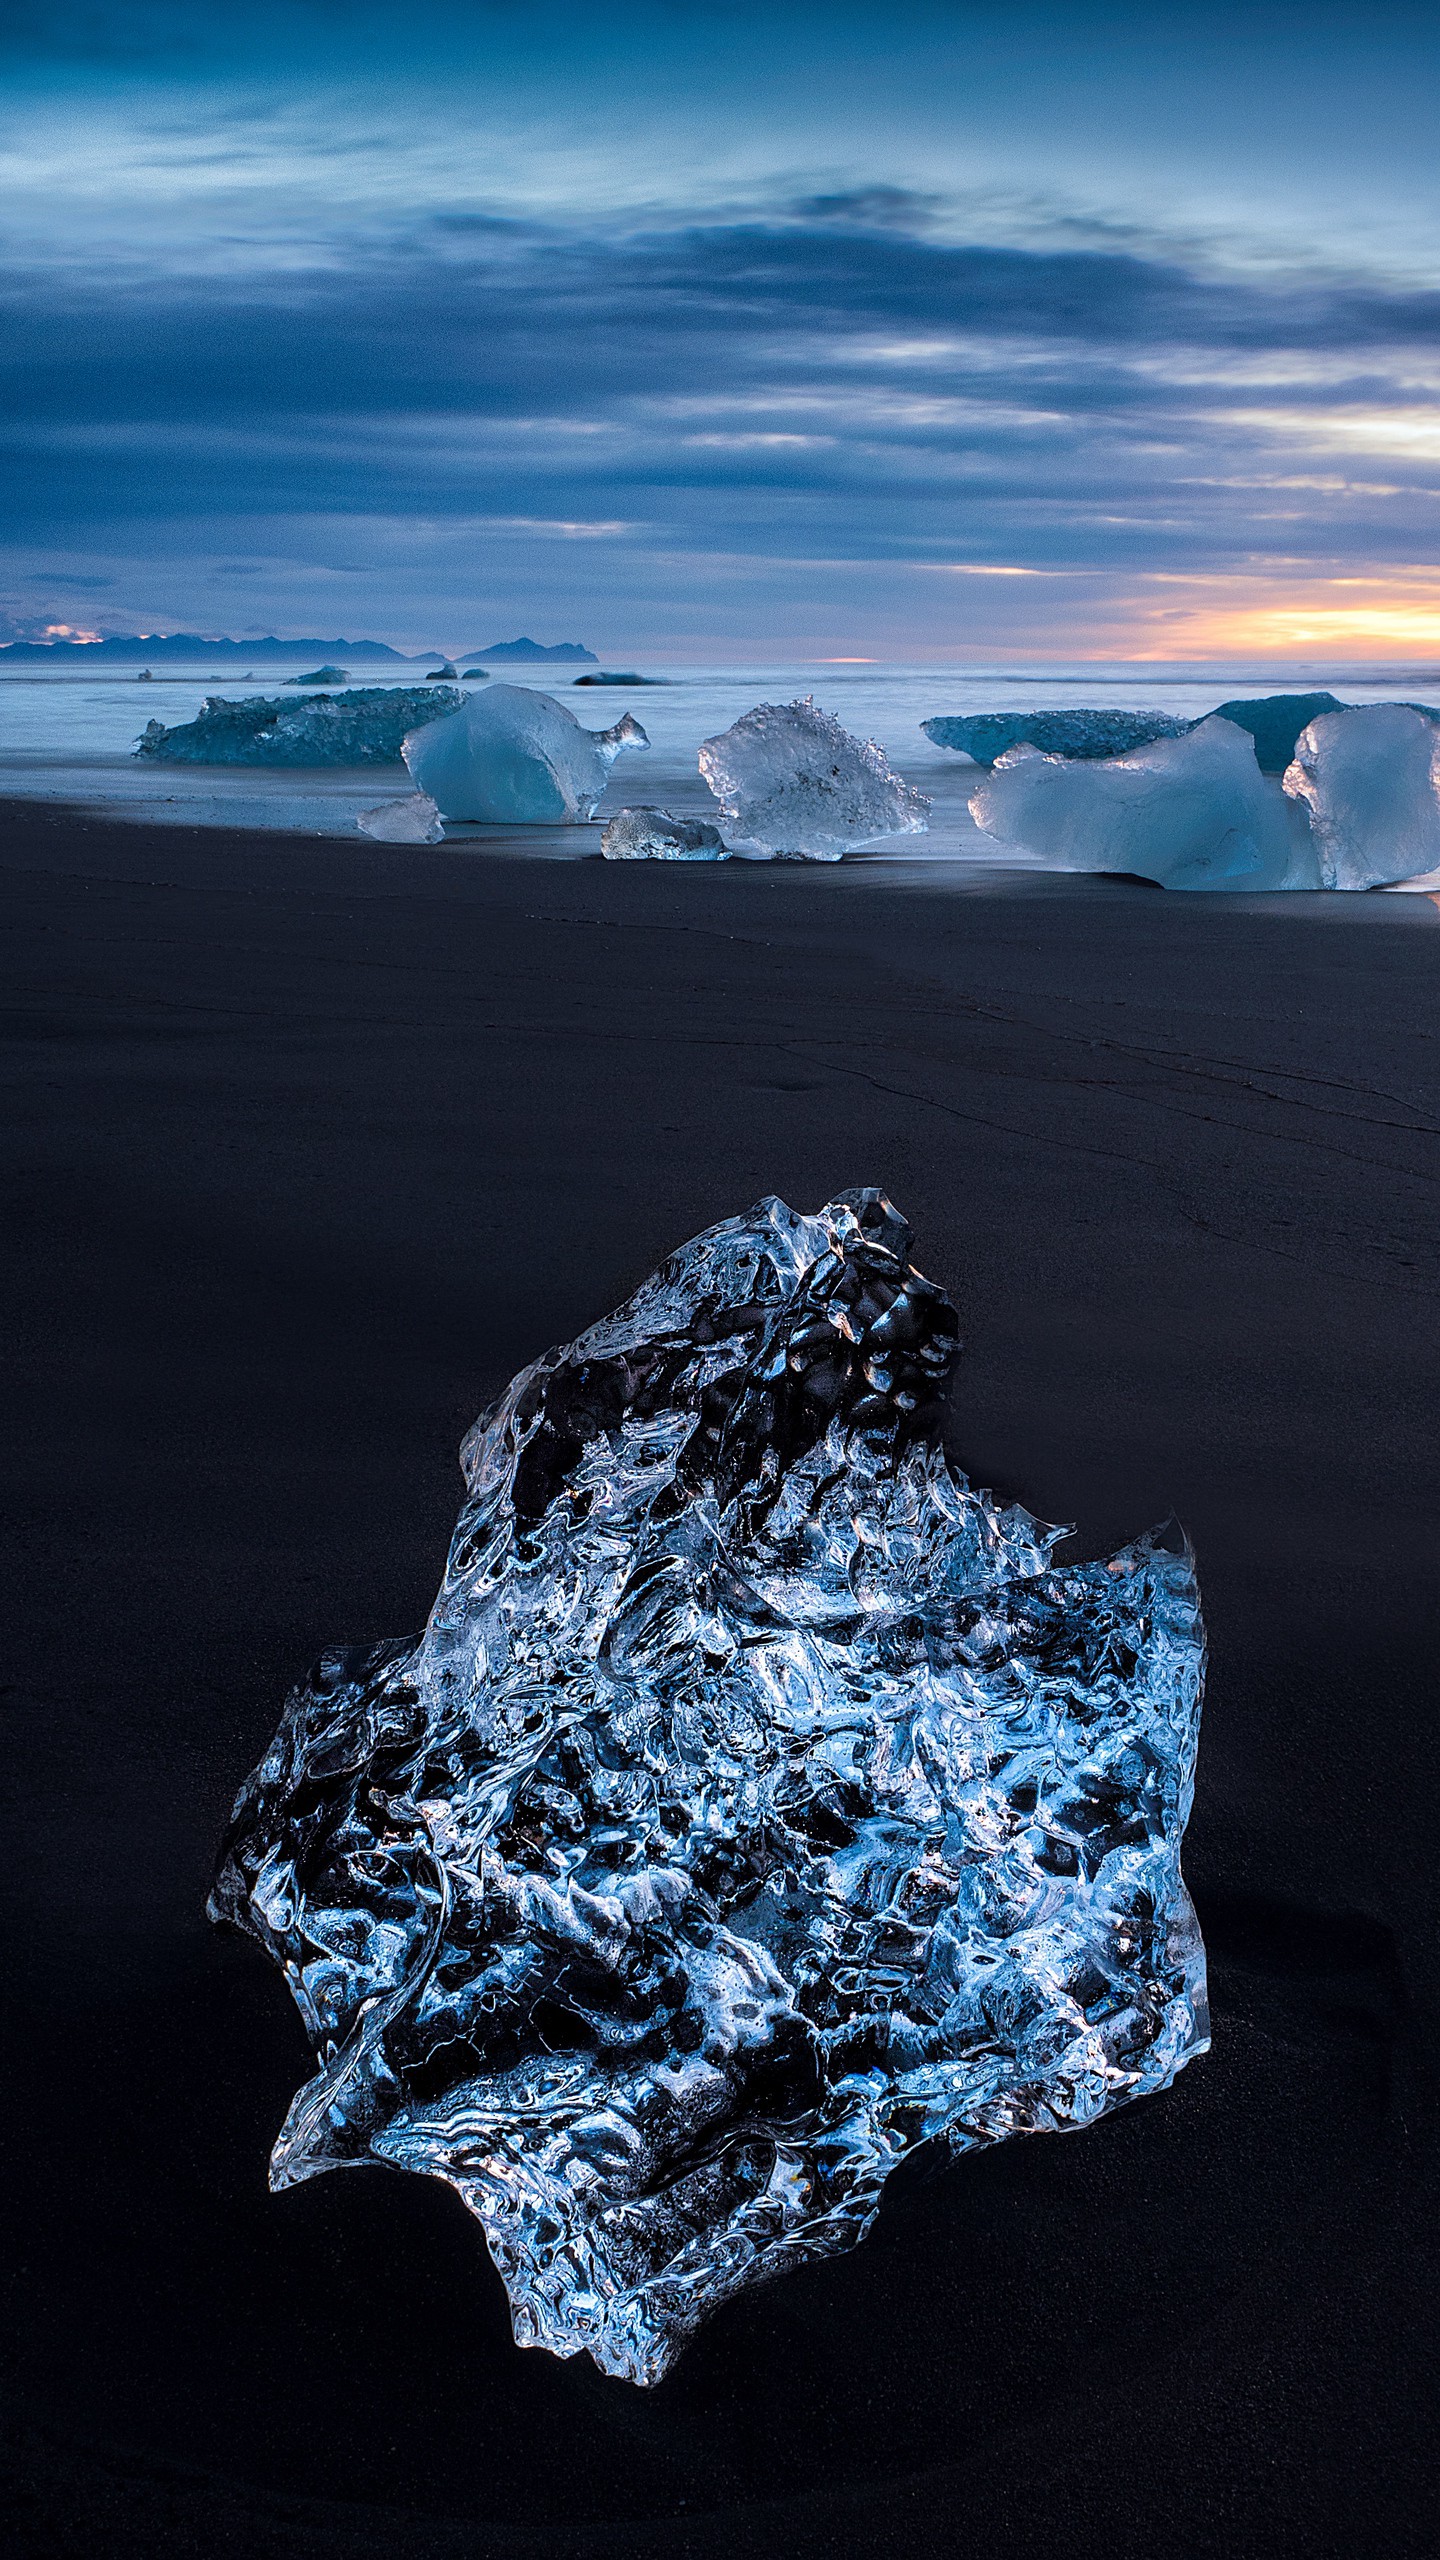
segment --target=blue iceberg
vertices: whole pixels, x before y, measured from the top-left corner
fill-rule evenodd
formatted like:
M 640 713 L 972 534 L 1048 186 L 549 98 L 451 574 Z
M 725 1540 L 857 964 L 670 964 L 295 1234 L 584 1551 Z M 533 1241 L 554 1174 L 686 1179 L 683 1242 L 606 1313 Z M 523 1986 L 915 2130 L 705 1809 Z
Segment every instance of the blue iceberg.
M 400 762 L 403 739 L 419 720 L 437 719 L 465 699 L 458 688 L 375 687 L 303 696 L 292 701 L 281 697 L 207 698 L 194 721 L 168 727 L 152 719 L 135 745 L 135 754 L 169 762 L 303 767 L 329 765 L 349 767 Z
M 1062 871 L 1129 873 L 1177 890 L 1214 891 L 1318 888 L 1322 883 L 1305 812 L 1262 776 L 1249 732 L 1213 714 L 1179 737 L 1156 740 L 1110 760 L 1050 756 L 1023 744 L 1007 751 L 971 793 L 969 807 L 981 831 Z
M 324 1657 L 289 1701 L 276 1738 L 238 1797 L 209 1907 L 256 1938 L 283 1970 L 313 2048 L 315 2073 L 295 2098 L 272 2155 L 272 2185 L 375 2161 L 447 2179 L 479 2219 L 511 2300 L 516 2340 L 649 2384 L 727 2296 L 862 2239 L 894 2166 L 926 2141 L 960 2153 L 1025 2132 L 1078 2129 L 1166 2083 L 1208 2043 L 1204 1954 L 1179 1859 L 1194 1777 L 1205 1646 L 1191 1560 L 1181 1540 L 1152 1534 L 1099 1563 L 1055 1564 L 1056 1531 L 974 1489 L 944 1456 L 939 1433 L 959 1336 L 949 1300 L 913 1267 L 909 1228 L 879 1192 L 855 1190 L 804 1216 L 771 1198 L 677 1250 L 621 1309 L 519 1374 L 464 1441 L 465 1500 L 431 1619 L 421 1637 Z
M 481 695 L 463 696 L 453 716 L 423 726 L 404 741 L 404 756 L 418 789 L 432 796 L 444 818 L 494 823 L 540 825 L 584 823 L 594 816 L 616 756 L 628 750 L 646 750 L 649 742 L 645 731 L 629 713 L 611 728 L 593 732 L 581 726 L 569 709 L 546 693 L 493 681 Z
M 964 715 L 938 715 L 923 721 L 920 728 L 932 743 L 984 763 L 992 763 L 1009 750 L 1020 745 L 1073 759 L 1114 757 L 1155 740 L 1181 736 L 1194 724 L 1187 718 L 1158 711 L 1060 708 L 1027 712 L 987 712 Z
M 1294 757 L 1297 739 L 1309 723 L 1320 716 L 1339 713 L 1347 707 L 1328 690 L 1301 694 L 1281 694 L 1256 698 L 1238 698 L 1218 705 L 1213 715 L 1247 730 L 1254 740 L 1257 763 L 1263 773 L 1281 777 Z

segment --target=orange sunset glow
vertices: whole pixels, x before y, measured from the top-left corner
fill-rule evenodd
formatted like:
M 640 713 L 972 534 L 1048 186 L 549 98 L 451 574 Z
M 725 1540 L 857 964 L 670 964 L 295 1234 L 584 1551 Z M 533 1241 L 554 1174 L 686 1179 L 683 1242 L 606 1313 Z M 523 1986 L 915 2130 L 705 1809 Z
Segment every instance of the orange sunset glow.
M 1135 659 L 1157 661 L 1231 657 L 1259 657 L 1352 660 L 1440 659 L 1440 569 L 1426 566 L 1402 573 L 1305 579 L 1291 584 L 1280 578 L 1155 576 L 1144 584 L 1168 591 L 1164 603 L 1139 594 L 1130 600 L 1133 636 L 1122 653 Z

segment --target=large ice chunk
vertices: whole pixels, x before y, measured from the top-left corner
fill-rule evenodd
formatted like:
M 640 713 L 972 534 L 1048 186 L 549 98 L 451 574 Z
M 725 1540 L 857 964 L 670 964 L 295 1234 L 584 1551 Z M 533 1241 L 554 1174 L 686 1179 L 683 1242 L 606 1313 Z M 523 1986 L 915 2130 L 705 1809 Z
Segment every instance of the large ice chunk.
M 758 704 L 726 732 L 706 740 L 699 749 L 699 769 L 720 804 L 722 819 L 739 839 L 770 854 L 837 861 L 848 847 L 927 828 L 930 800 L 895 777 L 878 745 L 856 739 L 807 696 L 788 705 Z
M 423 1636 L 325 1657 L 289 1701 L 277 1736 L 237 1800 L 211 1903 L 281 1964 L 315 2053 L 272 2155 L 276 2188 L 342 2165 L 381 2162 L 447 2179 L 479 2218 L 510 2296 L 517 2339 L 649 2383 L 728 2294 L 861 2239 L 896 2163 L 936 2136 L 958 2153 L 1022 2132 L 1079 2127 L 1165 2084 L 1207 2044 L 1204 1953 L 1180 1865 L 1200 1720 L 1204 1637 L 1189 1552 L 1173 1536 L 1145 1537 L 1103 1562 L 1055 1565 L 1056 1532 L 972 1487 L 944 1457 L 939 1432 L 958 1331 L 948 1299 L 913 1267 L 909 1229 L 877 1191 L 852 1191 L 807 1217 L 770 1198 L 674 1252 L 619 1311 L 521 1373 L 474 1426 L 461 1451 L 468 1494 Z
M 405 736 L 420 720 L 437 719 L 466 699 L 457 687 L 355 689 L 288 700 L 281 697 L 207 698 L 196 720 L 169 728 L 153 719 L 135 745 L 135 753 L 167 761 L 285 766 L 398 764 Z
M 719 830 L 708 822 L 651 806 L 638 806 L 620 811 L 606 824 L 601 843 L 602 857 L 611 860 L 654 860 L 672 862 L 723 861 L 730 857 Z
M 631 714 L 599 733 L 586 729 L 553 696 L 494 681 L 482 694 L 462 697 L 462 707 L 451 717 L 428 725 L 405 740 L 404 755 L 416 785 L 434 798 L 444 818 L 542 826 L 590 820 L 603 793 L 611 764 L 623 750 L 648 748 L 647 734 Z
M 1074 761 L 1021 746 L 1008 751 L 970 796 L 970 811 L 983 832 L 1039 858 L 1056 870 L 1136 874 L 1182 890 L 1228 890 L 1320 885 L 1313 854 L 1278 792 L 1262 778 L 1248 732 L 1212 716 L 1181 737 L 1155 741 L 1114 760 Z
M 1195 724 L 1187 718 L 1158 711 L 1082 708 L 1056 709 L 1025 712 L 987 712 L 968 715 L 937 715 L 920 723 L 923 733 L 936 745 L 961 753 L 980 763 L 992 763 L 1014 746 L 1029 745 L 1043 752 L 1084 759 L 1112 758 L 1156 739 L 1182 736 Z
M 1425 710 L 1407 705 L 1387 704 L 1346 709 L 1314 719 L 1297 739 L 1295 758 L 1284 775 L 1284 791 L 1308 807 L 1322 886 L 1355 890 L 1416 877 L 1440 866 L 1440 727 Z

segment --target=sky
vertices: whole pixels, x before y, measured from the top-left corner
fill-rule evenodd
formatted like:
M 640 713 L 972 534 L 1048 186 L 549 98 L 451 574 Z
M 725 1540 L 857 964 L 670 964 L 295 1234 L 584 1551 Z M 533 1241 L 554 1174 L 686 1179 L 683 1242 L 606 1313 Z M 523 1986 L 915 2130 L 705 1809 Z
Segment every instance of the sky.
M 243 8 L 9 0 L 0 5 L 0 637 L 166 630 L 361 638 L 457 650 L 516 634 L 585 641 L 612 664 L 859 658 L 981 665 L 1098 658 L 1395 665 L 1440 659 L 1440 163 L 1434 144 L 1440 10 L 1406 5 L 1005 7 L 797 0 L 474 0 L 424 11 L 360 0 L 247 0 Z

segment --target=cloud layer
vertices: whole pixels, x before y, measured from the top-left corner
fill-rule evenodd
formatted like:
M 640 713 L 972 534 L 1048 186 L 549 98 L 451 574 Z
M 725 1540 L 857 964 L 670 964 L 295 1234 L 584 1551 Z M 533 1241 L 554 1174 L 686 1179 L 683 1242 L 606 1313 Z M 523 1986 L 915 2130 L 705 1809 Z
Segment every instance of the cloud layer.
M 4 403 L 0 543 L 10 627 L 361 628 L 442 642 L 520 617 L 619 648 L 704 656 L 758 646 L 905 655 L 1204 654 L 1229 648 L 1440 648 L 1440 295 L 1394 267 L 1225 253 L 1138 221 L 1009 201 L 1008 225 L 956 192 L 858 168 L 846 183 L 736 186 L 737 202 L 610 212 L 518 210 L 523 187 L 397 212 L 383 139 L 338 120 L 327 210 L 317 202 L 313 101 L 302 154 L 287 101 L 258 105 L 211 89 L 148 111 L 150 182 L 107 187 L 94 159 L 47 229 L 36 220 L 37 175 L 57 148 L 53 97 L 9 154 L 24 209 L 0 302 Z M 307 211 L 286 229 L 284 189 L 252 173 L 258 129 L 275 167 L 296 154 Z M 105 80 L 85 93 L 91 121 L 106 109 Z

